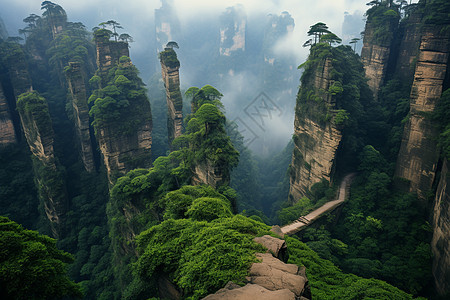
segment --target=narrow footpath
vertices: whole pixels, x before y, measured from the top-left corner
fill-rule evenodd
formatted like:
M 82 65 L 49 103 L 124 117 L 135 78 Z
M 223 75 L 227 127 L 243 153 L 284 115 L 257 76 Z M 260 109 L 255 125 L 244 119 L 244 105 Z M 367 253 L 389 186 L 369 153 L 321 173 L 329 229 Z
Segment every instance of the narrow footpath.
M 283 234 L 291 235 L 303 229 L 326 213 L 333 210 L 339 206 L 347 200 L 349 192 L 350 185 L 353 179 L 356 174 L 352 173 L 345 176 L 342 181 L 339 189 L 339 193 L 337 199 L 326 203 L 322 206 L 315 210 L 305 216 L 300 217 L 292 223 L 281 227 Z

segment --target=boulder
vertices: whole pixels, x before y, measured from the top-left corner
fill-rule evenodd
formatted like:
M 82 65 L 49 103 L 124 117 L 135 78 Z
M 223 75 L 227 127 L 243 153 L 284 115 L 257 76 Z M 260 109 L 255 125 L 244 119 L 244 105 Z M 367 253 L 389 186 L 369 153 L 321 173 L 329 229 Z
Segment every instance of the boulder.
M 224 288 L 218 291 L 214 294 L 209 295 L 202 299 L 207 300 L 246 300 L 250 299 L 267 300 L 271 300 L 275 299 L 280 300 L 295 300 L 296 298 L 293 292 L 287 289 L 283 289 L 274 291 L 269 290 L 263 287 L 256 284 L 248 284 L 242 287 L 231 289 Z
M 273 256 L 283 261 L 287 261 L 288 256 L 287 255 L 287 247 L 285 241 L 268 235 L 265 235 L 261 237 L 255 237 L 254 240 L 255 242 L 260 244 L 267 248 Z
M 297 297 L 301 296 L 304 290 L 307 280 L 305 277 L 298 275 L 298 266 L 291 264 L 286 264 L 266 253 L 262 254 L 255 254 L 259 259 L 263 259 L 261 263 L 254 263 L 250 268 L 248 280 L 250 283 L 257 284 L 269 290 L 278 290 L 287 289 L 293 292 Z

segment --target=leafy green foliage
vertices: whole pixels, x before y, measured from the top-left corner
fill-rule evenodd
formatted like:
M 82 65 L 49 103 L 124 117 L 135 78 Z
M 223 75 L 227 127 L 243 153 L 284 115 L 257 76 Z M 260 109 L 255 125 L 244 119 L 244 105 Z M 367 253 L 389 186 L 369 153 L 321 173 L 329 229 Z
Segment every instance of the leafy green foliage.
M 129 134 L 136 131 L 145 121 L 151 121 L 151 114 L 150 107 L 142 81 L 138 76 L 138 72 L 136 68 L 127 57 L 122 57 L 119 64 L 109 71 L 108 81 L 108 85 L 101 89 L 95 90 L 89 100 L 93 105 L 90 111 L 90 116 L 94 119 L 92 123 L 97 133 L 101 129 L 107 127 L 114 128 L 115 134 Z M 97 82 L 97 79 L 92 80 Z
M 223 106 L 219 99 L 223 96 L 216 89 L 211 86 L 207 85 L 200 89 L 193 87 L 189 89 L 186 93 L 191 99 L 194 113 L 190 115 L 186 118 L 187 124 L 187 129 L 185 134 L 174 140 L 173 145 L 183 153 L 185 160 L 185 165 L 194 170 L 196 166 L 207 164 L 211 165 L 216 169 L 220 171 L 223 181 L 221 184 L 228 184 L 230 176 L 231 169 L 238 164 L 239 154 L 233 146 L 230 139 L 227 135 L 225 129 L 226 118 L 221 110 Z
M 74 260 L 71 255 L 58 249 L 55 240 L 37 233 L 36 231 L 26 230 L 20 225 L 12 221 L 5 217 L 0 217 L 0 295 L 5 299 L 42 299 L 66 297 L 68 296 L 72 297 L 81 298 L 82 294 L 79 286 L 70 280 L 66 273 L 66 265 Z
M 159 201 L 160 205 L 165 209 L 164 215 L 164 219 L 176 219 L 185 218 L 188 210 L 191 206 L 195 199 L 201 198 L 203 197 L 219 199 L 228 201 L 226 197 L 216 191 L 211 187 L 206 185 L 204 186 L 195 186 L 185 185 L 179 189 L 168 193 L 168 194 Z
M 182 288 L 186 296 L 198 299 L 214 292 L 225 285 L 229 281 L 242 282 L 247 273 L 251 263 L 255 262 L 254 253 L 263 249 L 253 241 L 254 236 L 268 233 L 269 227 L 260 223 L 245 217 L 238 215 L 230 218 L 220 218 L 211 222 L 197 221 L 189 219 L 168 220 L 140 234 L 137 239 L 140 256 L 134 267 L 137 276 L 142 279 L 148 281 L 156 280 L 162 271 L 166 273 L 178 286 Z
M 311 202 L 308 198 L 304 197 L 303 197 L 294 204 L 294 205 L 283 208 L 278 212 L 278 218 L 280 222 L 280 225 L 284 225 L 288 224 L 297 219 L 301 216 L 303 216 L 310 212 L 313 206 Z
M 237 199 L 238 211 L 247 210 L 251 213 L 255 210 L 262 210 L 261 187 L 259 183 L 257 162 L 252 153 L 244 144 L 244 137 L 239 133 L 237 124 L 233 122 L 227 122 L 226 129 L 228 136 L 229 136 L 234 148 L 239 152 L 239 164 L 232 170 L 230 178 L 230 185 L 237 193 Z M 270 174 L 274 174 L 271 171 Z
M 0 210 L 3 215 L 29 228 L 35 229 L 38 222 L 39 213 L 37 207 L 39 202 L 36 188 L 33 182 L 32 162 L 30 158 L 30 153 L 25 142 L 18 147 L 8 147 L 0 150 L 0 181 Z
M 312 294 L 316 299 L 413 299 L 410 295 L 390 285 L 383 281 L 375 279 L 365 279 L 352 274 L 345 274 L 337 267 L 329 261 L 321 258 L 305 244 L 294 238 L 287 237 L 286 241 L 289 251 L 289 263 L 293 263 L 305 266 Z
M 171 48 L 166 48 L 165 50 L 159 53 L 160 59 L 164 65 L 168 66 L 170 68 L 176 68 L 180 66 L 180 63 L 178 59 L 177 58 L 176 52 Z
M 47 103 L 44 97 L 40 96 L 39 93 L 34 91 L 35 92 L 31 92 L 25 93 L 19 96 L 17 100 L 17 109 L 21 115 L 25 123 L 30 125 L 34 123 L 37 128 L 38 132 L 30 130 L 32 140 L 36 139 L 37 134 L 49 136 L 53 135 L 52 121 L 51 120 Z M 34 128 L 31 125 L 30 128 Z
M 196 87 L 192 87 L 188 89 L 185 93 L 186 97 L 191 100 L 192 113 L 196 113 L 196 112 L 202 105 L 207 103 L 212 104 L 221 109 L 223 108 L 223 104 L 220 101 L 223 95 L 216 89 L 210 85 L 206 85 L 200 89 Z
M 392 28 L 396 28 L 392 24 L 397 24 L 400 18 L 398 7 L 389 6 L 388 0 L 378 5 L 372 7 L 366 12 L 367 18 L 367 22 L 370 23 L 370 27 L 373 28 L 372 39 L 372 43 L 383 46 L 389 46 L 393 38 L 394 34 Z M 368 34 L 366 31 L 366 35 Z
M 232 215 L 230 203 L 226 200 L 218 198 L 202 197 L 194 200 L 192 204 L 186 213 L 186 216 L 194 220 L 199 221 L 211 221 L 215 219 L 231 217 Z
M 426 14 L 423 20 L 425 24 L 436 25 L 442 25 L 442 32 L 450 32 L 450 24 L 449 20 L 450 14 L 450 2 L 443 0 L 431 0 L 424 3 L 419 3 L 419 8 Z

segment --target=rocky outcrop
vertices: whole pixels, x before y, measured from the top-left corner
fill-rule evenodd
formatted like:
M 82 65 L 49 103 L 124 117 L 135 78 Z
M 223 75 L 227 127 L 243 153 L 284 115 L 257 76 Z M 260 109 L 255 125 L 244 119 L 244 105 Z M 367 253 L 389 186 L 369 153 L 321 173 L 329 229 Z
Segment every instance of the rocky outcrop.
M 136 168 L 151 168 L 151 154 L 152 136 L 151 138 L 152 127 L 150 122 L 144 122 L 137 130 L 131 134 L 127 133 L 118 133 L 116 129 L 109 127 L 105 127 L 98 131 L 97 132 L 97 138 L 100 149 L 103 156 L 110 184 L 114 184 L 117 178 Z
M 182 133 L 183 118 L 182 111 L 182 98 L 180 90 L 179 70 L 180 64 L 177 58 L 177 56 L 174 50 L 170 48 L 165 48 L 165 50 L 160 53 L 160 57 L 162 77 L 166 91 L 166 100 L 168 109 L 167 116 L 168 138 L 170 147 L 171 147 L 173 140 L 180 136 Z
M 448 171 L 448 162 L 445 158 L 441 172 L 440 179 L 435 198 L 433 213 L 433 235 L 431 244 L 433 255 L 433 261 L 432 268 L 436 289 L 440 295 L 444 295 L 450 293 L 450 179 Z
M 109 182 L 111 186 L 116 182 L 117 178 L 136 168 L 151 168 L 152 122 L 150 103 L 144 92 L 140 96 L 128 101 L 131 103 L 125 108 L 117 108 L 122 116 L 121 120 L 106 123 L 96 129 L 96 136 L 99 147 L 102 154 L 108 177 Z M 128 44 L 123 42 L 110 41 L 109 36 L 100 29 L 95 34 L 95 38 L 97 50 L 97 63 L 98 69 L 96 74 L 101 78 L 101 87 L 105 87 L 108 80 L 108 71 L 112 68 L 119 65 L 120 57 L 129 55 Z M 120 64 L 120 68 L 133 72 L 133 65 L 128 58 Z M 133 118 L 138 120 L 135 125 L 131 124 Z M 124 129 L 123 126 L 131 126 L 133 129 Z
M 254 241 L 262 245 L 276 258 L 283 261 L 287 261 L 287 247 L 285 241 L 268 235 L 264 235 L 264 236 L 255 238 Z
M 390 58 L 391 46 L 394 35 L 398 25 L 398 18 L 386 19 L 381 29 L 381 25 L 374 22 L 369 14 L 364 33 L 363 46 L 361 53 L 361 59 L 364 66 L 366 77 L 369 79 L 368 84 L 374 95 L 374 98 L 377 99 L 379 89 L 384 82 L 388 68 L 388 63 Z M 380 29 L 386 32 L 381 38 L 380 36 Z M 381 6 L 379 9 L 383 9 Z M 378 18 L 382 18 L 379 15 Z
M 402 35 L 400 44 L 399 49 L 397 55 L 397 59 L 395 73 L 398 78 L 407 83 L 411 84 L 413 80 L 415 68 L 416 59 L 419 52 L 419 49 L 421 37 L 421 28 L 422 14 L 415 12 L 408 18 L 406 22 L 402 23 L 400 30 Z
M 214 294 L 208 296 L 202 299 L 207 300 L 245 300 L 249 299 L 268 300 L 278 299 L 279 300 L 296 300 L 295 294 L 287 289 L 272 291 L 265 288 L 259 285 L 255 284 L 248 284 L 243 287 L 232 283 L 228 283 L 223 289 L 221 289 Z
M 8 104 L 8 102 L 3 92 L 2 86 L 0 83 L 0 147 L 2 147 L 14 144 L 17 142 L 16 135 L 12 118 Z
M 230 282 L 226 286 L 215 293 L 204 298 L 205 300 L 226 299 L 277 299 L 281 300 L 300 299 L 311 299 L 311 293 L 305 273 L 305 267 L 300 268 L 296 265 L 292 264 L 287 264 L 273 256 L 273 250 L 268 249 L 268 253 L 257 253 L 256 256 L 260 262 L 254 263 L 249 270 L 249 275 L 246 279 L 248 283 L 243 287 Z M 284 241 L 267 235 L 266 236 L 254 238 L 256 242 L 260 243 L 264 246 L 268 245 L 271 249 L 275 245 L 285 245 Z
M 299 113 L 298 102 L 294 125 L 294 148 L 290 172 L 290 184 L 289 201 L 294 202 L 307 194 L 308 190 L 312 185 L 325 179 L 331 182 L 335 160 L 336 152 L 340 144 L 342 137 L 342 133 L 333 122 L 329 121 L 320 123 L 310 115 Z M 311 81 L 306 85 L 312 85 L 312 89 L 319 98 L 328 106 L 333 107 L 335 101 L 330 93 L 326 93 L 333 82 L 330 74 L 332 70 L 331 59 L 326 59 L 317 67 Z M 302 89 L 309 88 L 302 86 Z
M 75 124 L 76 132 L 79 143 L 81 157 L 86 171 L 91 172 L 95 170 L 95 165 L 90 132 L 89 109 L 87 102 L 87 96 L 85 83 L 85 79 L 82 72 L 80 63 L 76 62 L 69 62 L 69 68 L 66 72 L 67 80 L 72 99 L 73 117 Z
M 430 26 L 425 28 L 421 38 L 420 51 L 416 66 L 413 85 L 411 90 L 410 101 L 410 116 L 405 126 L 400 150 L 397 162 L 395 175 L 400 178 L 404 179 L 407 185 L 406 189 L 411 192 L 417 192 L 420 199 L 426 199 L 426 194 L 431 188 L 434 180 L 439 157 L 439 153 L 436 142 L 437 135 L 437 131 L 431 120 L 430 115 L 434 110 L 441 96 L 449 58 L 450 42 L 448 35 L 443 34 L 439 26 Z
M 35 92 L 29 92 L 21 95 L 18 100 L 17 105 L 23 130 L 28 144 L 33 155 L 33 168 L 35 175 L 36 184 L 39 192 L 39 196 L 43 204 L 45 212 L 51 224 L 51 228 L 54 237 L 58 237 L 61 232 L 61 227 L 67 207 L 67 194 L 64 176 L 54 155 L 54 134 L 51 119 L 48 110 L 48 106 L 46 100 Z
M 192 185 L 198 185 L 205 184 L 215 188 L 219 186 L 229 182 L 229 176 L 223 176 L 223 170 L 219 167 L 209 160 L 205 159 L 202 163 L 195 165 L 193 176 L 191 182 Z
M 48 109 L 46 102 L 42 102 L 42 105 L 40 105 L 36 108 L 25 109 L 23 110 L 19 108 L 19 112 L 23 131 L 32 154 L 41 161 L 50 165 L 53 169 L 57 169 L 54 163 L 55 158 L 54 153 L 54 134 Z
M 106 80 L 106 75 L 108 70 L 119 62 L 120 57 L 125 56 L 129 57 L 129 52 L 128 43 L 122 42 L 110 41 L 109 38 L 101 35 L 97 35 L 95 39 L 96 44 L 97 60 L 97 65 L 98 69 L 97 74 L 102 78 L 101 87 L 105 87 L 107 83 Z
M 275 258 L 270 253 L 259 253 L 255 256 L 262 261 L 251 266 L 247 280 L 253 284 L 257 284 L 269 290 L 273 291 L 287 289 L 294 293 L 296 297 L 300 297 L 304 292 L 307 281 L 306 277 L 299 275 L 299 266 L 292 264 L 286 264 Z
M 10 81 L 13 89 L 16 100 L 21 94 L 32 91 L 32 86 L 31 79 L 28 68 L 27 61 L 23 52 L 19 45 L 15 45 L 16 49 L 11 49 L 12 55 L 8 58 L 7 65 L 9 76 Z

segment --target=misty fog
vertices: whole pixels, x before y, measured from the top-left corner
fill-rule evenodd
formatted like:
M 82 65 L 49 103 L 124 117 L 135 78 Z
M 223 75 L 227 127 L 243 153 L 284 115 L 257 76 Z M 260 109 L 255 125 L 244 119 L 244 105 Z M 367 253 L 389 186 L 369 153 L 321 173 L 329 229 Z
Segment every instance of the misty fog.
M 152 76 L 161 71 L 157 55 L 169 37 L 179 44 L 180 48 L 176 50 L 181 64 L 180 77 L 182 89 L 210 84 L 222 92 L 227 119 L 236 122 L 250 149 L 257 154 L 264 156 L 282 150 L 293 134 L 294 109 L 301 71 L 296 69 L 307 57 L 309 49 L 301 47 L 308 38 L 307 32 L 313 23 L 325 22 L 331 31 L 343 38 L 343 44 L 347 44 L 351 38 L 358 37 L 364 26 L 363 13 L 366 9 L 366 1 L 354 0 L 324 1 L 268 0 L 223 0 L 215 1 L 199 0 L 189 1 L 183 0 L 159 1 L 133 0 L 129 1 L 109 0 L 60 0 L 56 2 L 66 10 L 69 21 L 82 22 L 89 30 L 104 21 L 114 19 L 124 27 L 122 31 L 131 35 L 135 41 L 131 43 L 130 55 L 133 62 L 138 68 L 144 81 L 149 81 Z M 39 0 L 15 0 L 7 3 L 3 0 L 0 6 L 0 15 L 10 36 L 16 36 L 19 29 L 24 27 L 23 19 L 32 13 L 41 14 Z M 170 28 L 165 40 L 157 31 L 168 24 Z M 160 19 L 155 19 L 155 11 L 160 11 Z M 360 51 L 360 43 L 355 50 Z

